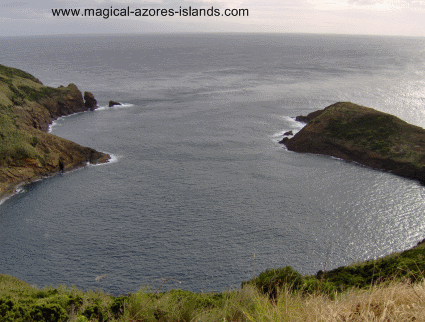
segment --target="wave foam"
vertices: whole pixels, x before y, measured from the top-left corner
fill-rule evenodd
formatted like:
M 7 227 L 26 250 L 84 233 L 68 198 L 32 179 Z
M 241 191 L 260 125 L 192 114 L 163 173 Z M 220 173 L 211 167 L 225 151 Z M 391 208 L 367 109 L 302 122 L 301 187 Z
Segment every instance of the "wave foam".
M 300 122 L 296 121 L 295 118 L 287 116 L 282 116 L 282 117 L 285 122 L 281 131 L 275 133 L 271 136 L 274 140 L 278 139 L 279 140 L 283 137 L 285 132 L 292 131 L 294 136 L 296 134 L 307 124 Z M 291 137 L 293 136 L 288 136 Z
M 122 103 L 120 102 L 121 105 L 115 105 L 111 107 L 107 106 L 101 106 L 95 109 L 94 111 L 100 111 L 112 109 L 118 109 L 132 107 L 134 106 L 134 104 L 128 103 Z M 60 120 L 67 117 L 82 113 L 88 112 L 90 111 L 85 111 L 81 112 L 73 113 L 69 115 L 60 116 L 49 125 L 48 128 L 47 132 L 50 133 L 52 132 L 52 128 L 59 125 Z
M 109 164 L 119 162 L 117 161 L 123 157 L 106 152 L 102 151 L 102 153 L 108 154 L 110 157 L 110 159 L 106 162 L 97 164 L 93 164 L 89 162 L 88 161 L 86 165 L 91 166 L 101 166 L 107 164 Z
M 297 121 L 296 121 L 294 117 L 284 116 L 282 118 L 289 123 L 290 126 L 299 130 L 300 130 L 307 124 Z
M 78 112 L 67 115 L 64 115 L 59 117 L 51 123 L 48 127 L 48 128 L 47 132 L 50 133 L 52 132 L 52 128 L 56 126 L 58 126 L 61 121 L 62 120 L 68 117 L 71 117 L 78 114 L 85 113 L 88 111 L 81 111 L 83 112 Z
M 1 205 L 6 201 L 14 196 L 19 194 L 22 193 L 26 192 L 26 191 L 23 184 L 22 186 L 19 186 L 15 187 L 15 191 L 5 197 L 1 198 L 0 201 L 0 205 Z
M 50 133 L 52 132 L 52 128 L 56 126 L 57 126 L 58 123 L 57 120 L 53 121 L 48 127 L 47 132 Z
M 124 103 L 118 102 L 122 105 L 115 105 L 111 107 L 107 106 L 101 106 L 94 110 L 97 111 L 101 111 L 113 109 L 120 109 L 124 108 L 133 107 L 134 105 L 135 104 L 128 103 Z

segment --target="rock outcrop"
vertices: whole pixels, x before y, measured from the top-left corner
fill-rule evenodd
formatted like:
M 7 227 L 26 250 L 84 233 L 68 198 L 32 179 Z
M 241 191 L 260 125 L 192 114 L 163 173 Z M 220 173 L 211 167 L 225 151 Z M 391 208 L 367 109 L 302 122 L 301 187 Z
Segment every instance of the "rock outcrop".
M 84 104 L 87 109 L 93 110 L 97 108 L 97 101 L 94 97 L 94 95 L 90 92 L 84 92 Z
M 108 106 L 110 107 L 122 105 L 118 102 L 117 102 L 110 100 Z
M 82 94 L 74 84 L 70 84 L 66 87 L 53 88 L 45 86 L 32 75 L 20 70 L 0 65 L 0 197 L 13 191 L 15 186 L 57 173 L 61 167 L 66 171 L 83 166 L 88 162 L 93 163 L 105 162 L 109 159 L 108 155 L 97 151 L 91 148 L 81 146 L 68 140 L 47 133 L 49 124 L 58 117 L 92 109 L 95 101 L 93 94 L 86 96 L 92 102 L 87 106 Z
M 319 110 L 311 113 L 306 116 L 296 116 L 295 120 L 302 123 L 307 123 L 316 117 L 320 115 L 323 111 L 324 110 Z
M 348 102 L 339 102 L 319 111 L 314 112 L 308 115 L 308 124 L 293 137 L 288 139 L 283 142 L 289 150 L 298 152 L 328 155 L 350 161 L 354 161 L 366 166 L 391 172 L 397 175 L 425 182 L 425 130 L 417 126 L 411 125 L 392 115 Z

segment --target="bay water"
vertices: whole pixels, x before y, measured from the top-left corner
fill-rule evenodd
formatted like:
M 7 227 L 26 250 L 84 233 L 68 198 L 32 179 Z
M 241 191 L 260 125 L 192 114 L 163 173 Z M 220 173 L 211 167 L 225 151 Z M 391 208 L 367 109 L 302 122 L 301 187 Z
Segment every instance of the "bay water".
M 18 194 L 0 204 L 0 273 L 11 275 L 37 286 L 75 285 L 84 289 L 100 288 L 113 294 L 125 294 L 146 287 L 153 291 L 169 278 L 163 289 L 178 288 L 199 292 L 221 291 L 239 287 L 241 282 L 252 278 L 266 269 L 289 265 L 305 275 L 410 248 L 425 237 L 425 189 L 417 182 L 329 157 L 290 152 L 277 143 L 285 131 L 299 131 L 303 125 L 294 121 L 293 117 L 320 109 L 339 101 L 349 101 L 393 114 L 415 125 L 425 127 L 425 38 L 286 34 L 157 34 L 153 35 L 109 35 L 0 38 L 1 64 L 22 69 L 34 75 L 46 85 L 55 87 L 73 82 L 83 91 L 93 92 L 100 106 L 98 110 L 60 118 L 50 128 L 51 133 L 111 154 L 113 161 L 102 165 L 93 165 L 27 185 Z M 122 102 L 120 106 L 108 107 L 108 100 Z

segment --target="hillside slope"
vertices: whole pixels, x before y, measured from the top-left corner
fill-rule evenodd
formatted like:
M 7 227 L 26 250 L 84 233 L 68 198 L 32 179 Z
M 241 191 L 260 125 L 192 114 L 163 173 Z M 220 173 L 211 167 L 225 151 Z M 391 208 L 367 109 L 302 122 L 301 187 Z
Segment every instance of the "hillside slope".
M 74 84 L 70 84 L 66 87 L 52 88 L 44 85 L 35 77 L 23 71 L 0 65 L 0 197 L 12 192 L 16 185 L 28 182 L 59 172 L 59 159 L 63 163 L 65 171 L 84 166 L 87 162 L 94 163 L 104 162 L 110 159 L 108 155 L 87 147 L 83 147 L 68 140 L 47 133 L 48 125 L 54 120 L 61 116 L 94 109 L 92 93 L 85 93 L 86 102 L 82 94 Z

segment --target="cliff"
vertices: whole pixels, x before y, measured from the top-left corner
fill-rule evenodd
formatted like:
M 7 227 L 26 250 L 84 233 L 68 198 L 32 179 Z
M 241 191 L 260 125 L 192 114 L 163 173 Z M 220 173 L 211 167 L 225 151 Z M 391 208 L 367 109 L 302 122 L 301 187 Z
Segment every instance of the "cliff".
M 289 150 L 298 152 L 328 155 L 350 161 L 356 162 L 366 166 L 391 172 L 397 175 L 425 182 L 425 129 L 409 124 L 395 116 L 349 102 L 339 102 L 319 111 L 313 112 L 306 117 L 307 125 L 293 137 L 282 141 Z
M 23 71 L 0 65 L 0 197 L 12 192 L 16 185 L 32 181 L 59 172 L 59 159 L 64 164 L 64 172 L 84 165 L 88 162 L 93 163 L 105 162 L 109 159 L 108 155 L 87 147 L 83 147 L 68 140 L 47 133 L 48 125 L 54 120 L 61 116 L 94 109 L 94 99 L 91 93 L 86 92 L 84 96 L 90 98 L 85 102 L 82 94 L 74 84 L 70 84 L 66 87 L 53 88 L 44 85 L 35 77 Z

